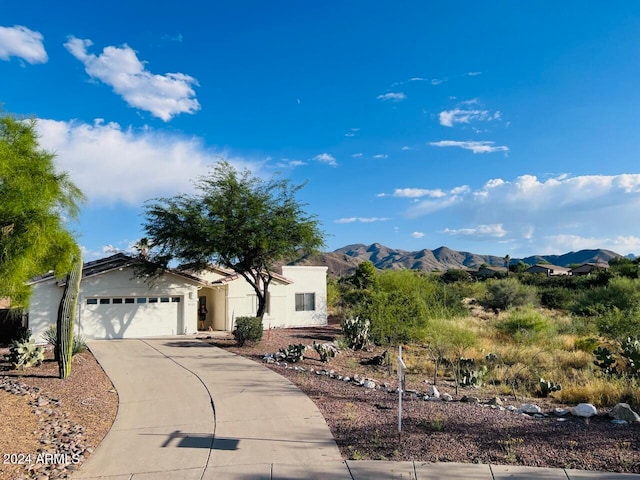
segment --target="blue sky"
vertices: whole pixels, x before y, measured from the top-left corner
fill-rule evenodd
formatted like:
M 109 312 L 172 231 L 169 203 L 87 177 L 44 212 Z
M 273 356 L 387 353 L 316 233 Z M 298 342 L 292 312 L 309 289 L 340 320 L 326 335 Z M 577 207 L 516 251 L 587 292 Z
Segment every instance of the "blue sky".
M 126 251 L 141 235 L 145 199 L 191 191 L 191 181 L 222 157 L 265 178 L 278 174 L 305 185 L 299 197 L 320 220 L 327 236 L 327 251 L 352 243 L 379 243 L 408 251 L 443 246 L 476 253 L 518 257 L 604 247 L 622 254 L 640 254 L 640 173 L 638 155 L 640 96 L 640 3 L 552 2 L 310 1 L 112 1 L 98 8 L 79 1 L 37 1 L 4 4 L 0 16 L 0 102 L 5 113 L 38 119 L 41 146 L 56 153 L 57 168 L 68 171 L 89 199 L 75 228 L 87 260 L 103 256 L 108 245 Z

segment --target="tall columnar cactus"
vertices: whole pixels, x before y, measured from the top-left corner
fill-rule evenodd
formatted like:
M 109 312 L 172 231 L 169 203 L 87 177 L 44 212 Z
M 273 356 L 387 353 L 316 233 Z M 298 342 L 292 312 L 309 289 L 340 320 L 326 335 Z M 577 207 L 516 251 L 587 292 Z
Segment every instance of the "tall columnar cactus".
M 62 298 L 59 307 L 57 321 L 57 348 L 59 371 L 59 375 L 61 379 L 67 378 L 71 372 L 73 337 L 74 323 L 76 314 L 79 291 L 83 265 L 81 257 L 78 255 L 75 260 L 72 270 L 67 276 L 66 282 Z

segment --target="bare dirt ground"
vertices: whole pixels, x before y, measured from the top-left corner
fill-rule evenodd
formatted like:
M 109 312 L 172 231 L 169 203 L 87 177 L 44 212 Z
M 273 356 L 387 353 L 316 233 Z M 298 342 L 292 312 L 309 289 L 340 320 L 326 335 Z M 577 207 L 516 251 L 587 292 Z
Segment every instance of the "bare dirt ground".
M 359 361 L 380 354 L 384 349 L 377 347 L 365 352 L 343 351 L 328 363 L 323 364 L 314 350 L 306 350 L 303 361 L 295 365 L 304 371 L 263 363 L 263 356 L 291 344 L 334 341 L 341 334 L 338 325 L 324 327 L 273 330 L 267 332 L 259 343 L 238 348 L 232 336 L 204 340 L 266 365 L 293 382 L 314 401 L 324 416 L 344 457 L 349 459 L 400 460 L 505 464 L 640 473 L 640 424 L 614 425 L 604 411 L 588 420 L 570 416 L 560 421 L 551 413 L 554 407 L 561 407 L 549 399 L 525 399 L 501 396 L 504 406 L 520 407 L 523 402 L 537 403 L 549 416 L 536 418 L 485 405 L 460 402 L 462 395 L 478 397 L 482 403 L 497 395 L 489 388 L 461 388 L 456 398 L 452 380 L 439 381 L 437 388 L 454 396 L 453 402 L 427 401 L 406 394 L 403 405 L 402 436 L 398 435 L 398 395 L 383 389 L 370 389 L 315 373 L 319 370 L 334 370 L 334 376 L 365 377 L 395 389 L 398 383 L 396 374 L 383 367 L 361 365 Z M 420 392 L 427 392 L 425 376 L 407 376 L 407 388 Z
M 58 468 L 61 459 L 40 456 L 40 463 L 37 463 L 39 453 L 50 451 L 58 453 L 57 441 L 68 443 L 65 433 L 71 432 L 72 442 L 77 443 L 84 453 L 80 461 L 87 457 L 107 433 L 114 421 L 118 405 L 118 397 L 109 379 L 90 352 L 84 352 L 74 356 L 71 376 L 63 381 L 58 378 L 58 367 L 50 350 L 46 352 L 46 360 L 41 366 L 30 368 L 22 372 L 10 369 L 10 365 L 4 361 L 4 355 L 9 349 L 0 348 L 0 381 L 17 381 L 29 388 L 29 394 L 13 394 L 0 389 L 0 479 L 31 478 L 47 474 L 46 478 L 66 478 L 72 471 L 68 469 Z M 37 398 L 44 405 L 37 407 Z M 76 463 L 70 469 L 78 468 Z M 27 455 L 31 456 L 27 463 Z

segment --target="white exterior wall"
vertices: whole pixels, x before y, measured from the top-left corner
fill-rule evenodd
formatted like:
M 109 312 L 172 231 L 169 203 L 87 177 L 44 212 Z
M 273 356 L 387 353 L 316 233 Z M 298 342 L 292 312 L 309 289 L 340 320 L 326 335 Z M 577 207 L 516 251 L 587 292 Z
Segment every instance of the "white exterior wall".
M 131 269 L 112 271 L 82 279 L 78 301 L 78 312 L 75 331 L 89 338 L 131 338 L 192 333 L 197 331 L 197 311 L 198 287 L 196 283 L 179 276 L 168 273 L 148 283 L 136 277 Z M 56 322 L 58 305 L 64 289 L 57 286 L 55 279 L 34 284 L 29 310 L 29 324 L 36 341 L 42 341 L 41 335 L 48 326 Z M 87 298 L 115 298 L 124 298 L 153 297 L 158 299 L 157 303 L 147 303 L 91 305 L 87 304 Z M 166 303 L 159 302 L 162 297 L 171 299 Z M 179 302 L 171 301 L 178 298 Z
M 294 282 L 286 286 L 288 290 L 287 301 L 287 308 L 288 315 L 286 319 L 286 323 L 276 326 L 288 327 L 292 327 L 318 325 L 327 325 L 327 284 L 326 277 L 328 268 L 323 266 L 282 266 L 282 275 Z M 295 311 L 295 294 L 302 294 L 305 293 L 315 293 L 315 310 L 311 311 Z

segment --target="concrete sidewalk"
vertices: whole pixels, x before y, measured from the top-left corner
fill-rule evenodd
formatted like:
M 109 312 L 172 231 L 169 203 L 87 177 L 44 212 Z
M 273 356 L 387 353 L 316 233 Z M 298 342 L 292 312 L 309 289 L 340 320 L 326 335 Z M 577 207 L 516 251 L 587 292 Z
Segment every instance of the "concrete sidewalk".
M 77 479 L 107 478 L 116 480 L 167 479 L 207 480 L 220 479 L 325 479 L 329 480 L 398 479 L 487 479 L 640 480 L 640 476 L 568 470 L 469 464 L 365 461 L 343 461 L 324 419 L 311 400 L 285 378 L 254 362 L 193 339 L 181 337 L 159 339 L 90 341 L 89 347 L 112 381 L 119 394 L 119 408 L 115 423 L 103 442 L 73 477 Z

